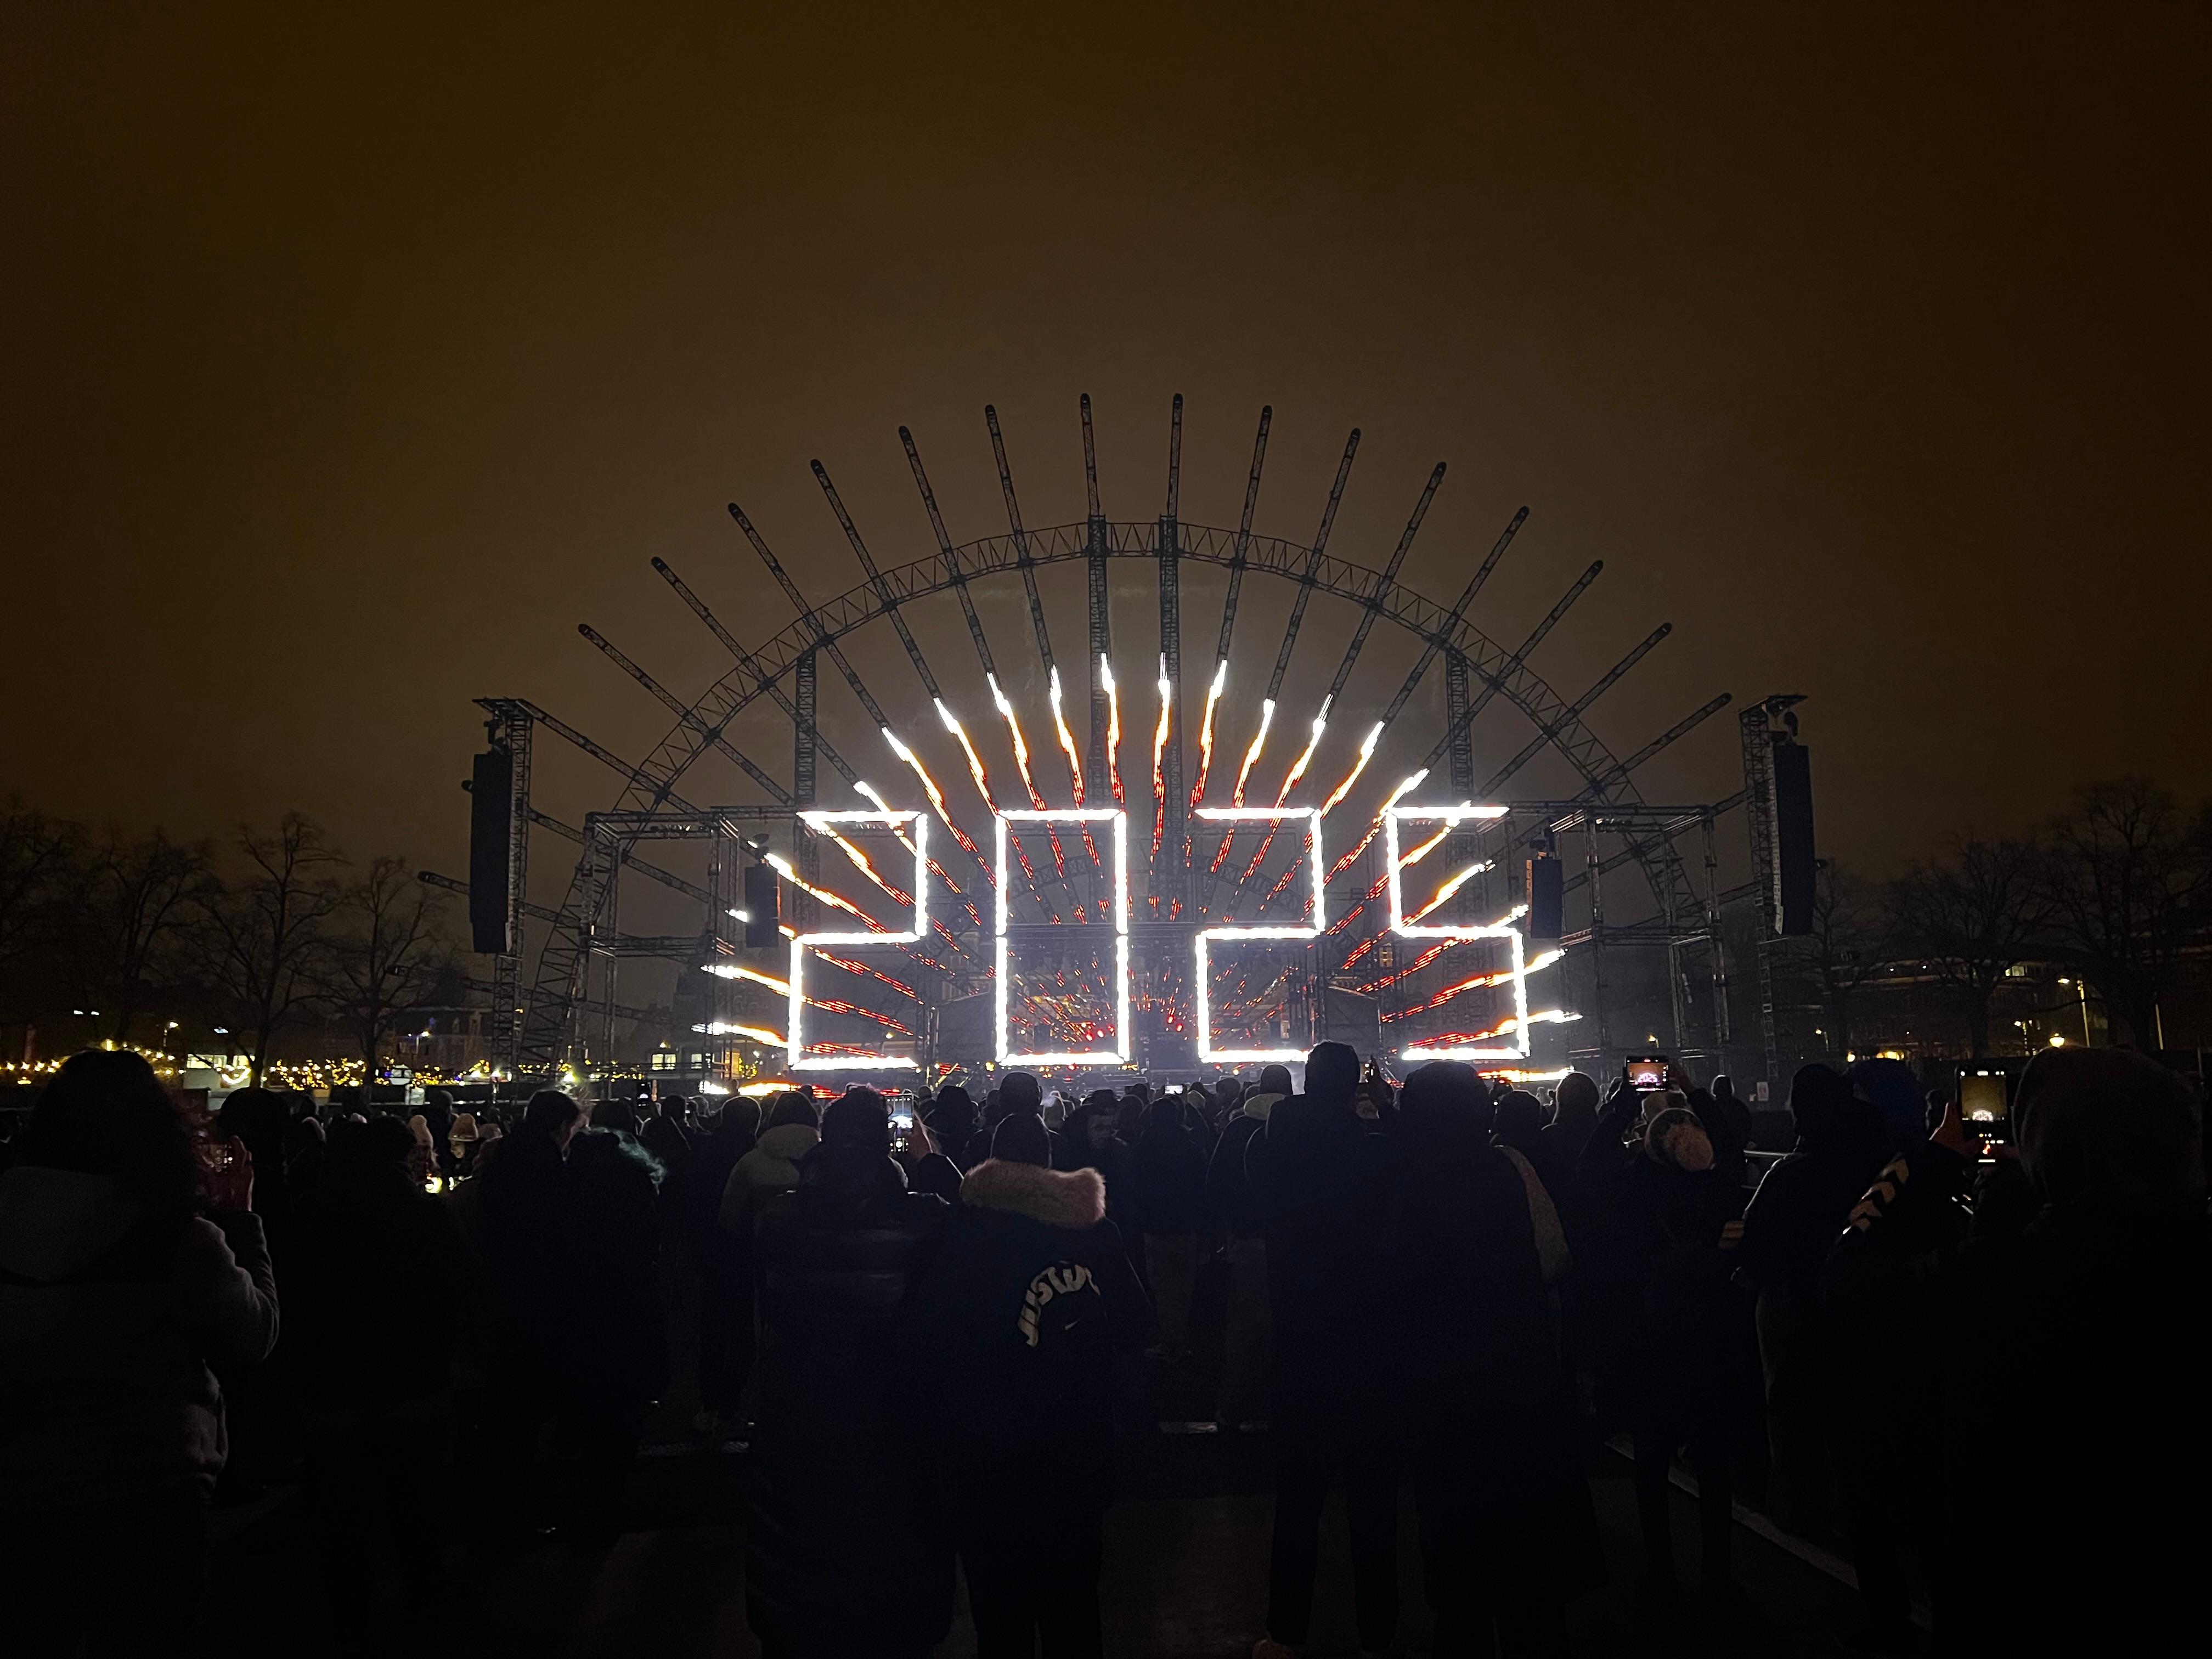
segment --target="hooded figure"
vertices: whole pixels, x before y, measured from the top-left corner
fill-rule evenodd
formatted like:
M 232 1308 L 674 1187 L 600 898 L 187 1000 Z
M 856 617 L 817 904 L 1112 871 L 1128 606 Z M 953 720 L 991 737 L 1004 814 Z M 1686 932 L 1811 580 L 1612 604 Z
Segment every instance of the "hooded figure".
M 991 1158 L 969 1173 L 943 1247 L 915 1291 L 905 1322 L 921 1419 L 934 1437 L 939 1479 L 950 1492 L 981 1653 L 1030 1653 L 1041 1632 L 1047 1653 L 1098 1652 L 1101 1522 L 1109 1490 L 1115 1358 L 1142 1347 L 1151 1333 L 1151 1313 L 1115 1227 L 1105 1218 L 1104 1183 L 1096 1170 L 1050 1170 L 1045 1129 L 1034 1115 L 1012 1113 L 997 1128 Z
M 947 1633 L 953 1601 L 952 1553 L 919 1447 L 897 1341 L 903 1303 L 937 1248 L 949 1214 L 940 1199 L 910 1193 L 890 1152 L 888 1111 L 879 1092 L 856 1087 L 829 1105 L 819 1142 L 800 1159 L 797 1190 L 769 1200 L 756 1236 L 763 1339 L 753 1508 L 747 1535 L 747 1614 L 766 1654 L 852 1659 L 925 1654 Z
M 1418 1498 L 1426 1593 L 1435 1614 L 1438 1653 L 1564 1651 L 1564 1602 L 1579 1565 L 1600 1556 L 1566 1406 L 1570 1392 L 1557 1350 L 1530 1188 L 1511 1150 L 1486 1143 L 1481 1081 L 1462 1062 L 1430 1062 L 1407 1077 L 1383 1243 L 1383 1288 L 1392 1304 L 1391 1356 L 1406 1383 L 1411 1471 Z
M 1274 1103 L 1262 1132 L 1247 1141 L 1247 1170 L 1263 1221 L 1275 1358 L 1273 1418 L 1279 1462 L 1267 1625 L 1271 1640 L 1294 1648 L 1306 1641 L 1310 1626 L 1321 1513 L 1334 1485 L 1347 1486 L 1357 1621 L 1362 1648 L 1387 1649 L 1396 1635 L 1396 1417 L 1385 1341 L 1389 1328 L 1377 1250 L 1389 1168 L 1389 1145 L 1356 1115 L 1358 1056 L 1343 1042 L 1322 1042 L 1307 1058 L 1306 1092 Z
M 1066 1172 L 1085 1168 L 1096 1169 L 1104 1182 L 1108 1216 L 1121 1228 L 1131 1221 L 1130 1209 L 1136 1195 L 1131 1163 L 1132 1149 L 1115 1134 L 1117 1098 L 1110 1091 L 1094 1091 L 1051 1136 L 1051 1167 Z
M 207 1504 L 228 1451 L 222 1401 L 210 1364 L 248 1365 L 265 1358 L 277 1335 L 277 1296 L 259 1218 L 246 1211 L 252 1170 L 242 1154 L 203 1182 L 185 1121 L 145 1061 L 134 1053 L 100 1051 L 73 1056 L 46 1087 L 0 1182 L 0 1591 L 10 1640 L 26 1652 L 165 1653 L 190 1651 L 205 1549 Z
M 962 1162 L 969 1170 L 992 1156 L 992 1136 L 1005 1118 L 1019 1115 L 1038 1117 L 1041 1129 L 1042 1087 L 1035 1075 L 1018 1071 L 1003 1073 L 998 1089 L 992 1091 L 989 1100 L 995 1103 L 995 1111 L 988 1103 L 983 1126 L 969 1137 Z
M 818 1115 L 811 1095 L 794 1089 L 777 1097 L 756 1146 L 737 1163 L 724 1187 L 719 1212 L 720 1225 L 727 1231 L 742 1234 L 750 1232 L 762 1206 L 775 1194 L 793 1189 L 799 1183 L 799 1161 L 819 1142 Z
M 932 1135 L 939 1151 L 964 1171 L 974 1166 L 967 1150 L 976 1132 L 979 1121 L 975 1105 L 968 1091 L 958 1084 L 947 1083 L 938 1091 L 932 1107 L 921 1121 Z

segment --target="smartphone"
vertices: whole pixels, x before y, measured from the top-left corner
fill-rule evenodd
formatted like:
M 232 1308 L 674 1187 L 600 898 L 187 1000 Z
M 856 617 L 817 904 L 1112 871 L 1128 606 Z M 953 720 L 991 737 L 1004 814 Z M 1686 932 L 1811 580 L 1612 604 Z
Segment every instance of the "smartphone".
M 1639 1091 L 1662 1091 L 1667 1085 L 1667 1073 L 1671 1062 L 1670 1057 L 1663 1055 L 1640 1055 L 1628 1057 L 1626 1068 L 1630 1087 Z
M 2011 1074 L 2006 1068 L 1969 1065 L 1961 1067 L 1959 1079 L 1960 1115 L 1966 1131 L 1985 1139 L 2002 1140 L 2008 1139 L 2012 1083 Z

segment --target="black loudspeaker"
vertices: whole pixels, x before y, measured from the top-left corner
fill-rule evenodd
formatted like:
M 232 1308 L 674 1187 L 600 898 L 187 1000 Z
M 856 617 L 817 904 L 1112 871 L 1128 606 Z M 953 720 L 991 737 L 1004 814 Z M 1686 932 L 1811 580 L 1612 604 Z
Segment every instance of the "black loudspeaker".
M 1540 852 L 1528 860 L 1527 873 L 1528 913 L 1526 931 L 1528 938 L 1541 940 L 1558 940 L 1564 932 L 1564 884 L 1562 864 L 1555 854 Z
M 743 872 L 744 908 L 745 912 L 744 944 L 749 949 L 781 945 L 779 882 L 776 870 L 764 863 L 747 866 Z
M 1811 932 L 1814 898 L 1816 859 L 1808 749 L 1786 738 L 1774 744 L 1772 757 L 1776 927 L 1782 935 L 1805 935 Z
M 477 952 L 497 955 L 512 954 L 517 943 L 510 938 L 511 837 L 513 759 L 509 749 L 497 745 L 474 757 L 470 792 L 471 802 L 469 872 L 469 908 L 472 947 Z

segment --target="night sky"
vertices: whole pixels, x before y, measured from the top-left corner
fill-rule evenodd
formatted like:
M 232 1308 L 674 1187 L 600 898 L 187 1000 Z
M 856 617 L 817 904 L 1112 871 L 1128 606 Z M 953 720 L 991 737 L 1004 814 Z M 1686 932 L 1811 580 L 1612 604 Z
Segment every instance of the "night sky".
M 912 424 L 958 540 L 1005 529 L 981 408 L 997 404 L 1031 525 L 1082 516 L 1077 394 L 1096 398 L 1109 514 L 1159 513 L 1170 396 L 1188 396 L 1183 516 L 1234 526 L 1259 406 L 1276 410 L 1260 529 L 1310 538 L 1347 428 L 1365 434 L 1332 550 L 1379 566 L 1435 460 L 1451 469 L 1406 575 L 1447 600 L 1517 505 L 1534 512 L 1476 619 L 1510 643 L 1593 557 L 1607 571 L 1534 662 L 1570 697 L 1660 620 L 1676 632 L 1591 718 L 1623 754 L 1715 692 L 1804 691 L 1826 851 L 1884 873 L 1956 824 L 2019 825 L 2085 778 L 2138 769 L 2202 793 L 2206 574 L 2208 14 L 2201 6 L 957 7 L 70 5 L 22 0 L 0 15 L 6 434 L 0 449 L 8 671 L 0 783 L 60 812 L 200 834 L 300 805 L 351 848 L 461 869 L 476 695 L 526 695 L 633 755 L 667 728 L 666 714 L 574 634 L 587 619 L 688 698 L 727 660 L 647 567 L 664 556 L 751 642 L 792 617 L 723 509 L 741 501 L 817 599 L 860 579 L 805 465 L 822 457 L 885 564 L 933 550 L 895 432 Z M 1722 719 L 1640 780 L 1655 798 L 1713 798 L 1735 787 L 1734 720 Z M 1038 737 L 1046 714 L 1022 610 L 1005 598 L 985 613 Z M 1232 670 L 1246 690 L 1271 665 L 1287 594 L 1254 587 Z M 924 641 L 979 726 L 991 711 L 950 602 Z M 1403 673 L 1407 647 L 1378 632 L 1344 719 L 1355 737 Z M 1187 690 L 1202 696 L 1219 599 L 1204 576 L 1186 599 Z M 1317 603 L 1292 670 L 1327 683 L 1352 617 Z M 1117 656 L 1149 680 L 1151 583 L 1129 566 Z M 549 802 L 573 818 L 613 799 L 612 776 L 562 757 Z M 876 695 L 917 700 L 893 635 L 865 635 Z M 1082 656 L 1079 579 L 1048 587 L 1065 674 Z M 874 742 L 825 668 L 824 711 L 848 750 Z M 740 739 L 784 772 L 788 732 L 762 719 Z M 1528 735 L 1505 719 L 1481 728 L 1480 771 Z M 725 769 L 694 798 L 758 799 Z

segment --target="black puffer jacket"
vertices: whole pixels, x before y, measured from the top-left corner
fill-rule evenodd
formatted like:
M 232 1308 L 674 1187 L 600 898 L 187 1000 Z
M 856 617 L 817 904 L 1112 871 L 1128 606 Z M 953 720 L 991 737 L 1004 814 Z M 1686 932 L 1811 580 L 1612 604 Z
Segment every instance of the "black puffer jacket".
M 1380 1302 L 1376 1243 L 1391 1157 L 1390 1145 L 1358 1118 L 1349 1098 L 1331 1102 L 1301 1094 L 1275 1103 L 1264 1129 L 1246 1142 L 1246 1170 L 1263 1218 L 1275 1357 L 1276 1419 L 1305 1426 L 1376 1411 L 1391 1378 L 1382 1354 L 1388 1319 Z
M 921 1650 L 943 1638 L 950 1625 L 953 1589 L 951 1544 L 933 1503 L 925 1461 L 911 1440 L 913 1410 L 897 1363 L 896 1323 L 909 1288 L 933 1256 L 951 1212 L 940 1199 L 908 1193 L 898 1165 L 878 1151 L 825 1144 L 801 1159 L 799 1188 L 768 1203 L 754 1244 L 763 1334 L 753 1505 L 747 1540 L 748 1617 L 765 1645 L 798 1654 L 855 1656 Z
M 1193 1234 L 1206 1227 L 1209 1218 L 1206 1193 L 1206 1154 L 1182 1121 L 1180 1103 L 1171 1099 L 1157 1103 L 1149 1110 L 1146 1126 L 1130 1155 L 1135 1187 L 1133 1223 L 1143 1233 L 1160 1235 Z
M 1206 1176 L 1207 1203 L 1215 1218 L 1225 1225 L 1233 1236 L 1249 1238 L 1261 1236 L 1264 1220 L 1246 1172 L 1246 1152 L 1252 1137 L 1264 1132 L 1270 1110 L 1285 1097 L 1272 1092 L 1256 1092 L 1244 1100 L 1239 1111 L 1225 1122 L 1210 1155 Z
M 314 1203 L 298 1211 L 285 1278 L 287 1328 L 301 1393 L 309 1400 L 365 1403 L 401 1401 L 439 1394 L 450 1385 L 462 1300 L 456 1291 L 466 1250 L 451 1209 L 427 1194 L 403 1163 L 341 1155 L 329 1161 Z
M 566 1165 L 569 1225 L 566 1238 L 572 1313 L 567 1334 L 571 1385 L 586 1407 L 610 1411 L 641 1406 L 665 1391 L 669 1376 L 665 1322 L 656 1268 L 662 1231 L 656 1206 L 660 1168 L 634 1139 L 621 1132 L 592 1129 L 574 1138 Z
M 1006 1160 L 990 1160 L 969 1173 L 952 1230 L 908 1310 L 907 1329 L 921 1408 L 954 1467 L 967 1455 L 1027 1453 L 1061 1460 L 1068 1480 L 1103 1480 L 1112 1434 L 1114 1355 L 1143 1347 L 1153 1330 L 1151 1309 L 1116 1228 L 1104 1218 L 1104 1183 L 1096 1170 L 1055 1171 Z

